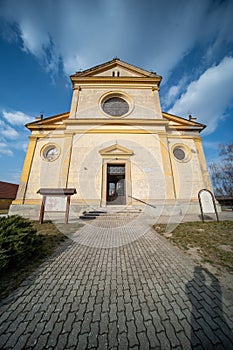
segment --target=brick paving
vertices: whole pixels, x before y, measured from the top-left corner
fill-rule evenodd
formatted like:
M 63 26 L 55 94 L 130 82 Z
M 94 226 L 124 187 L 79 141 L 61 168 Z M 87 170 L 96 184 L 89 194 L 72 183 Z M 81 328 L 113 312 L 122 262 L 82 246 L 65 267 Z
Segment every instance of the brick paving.
M 106 218 L 87 224 L 76 233 L 71 236 L 72 240 L 67 240 L 57 254 L 40 267 L 37 272 L 24 282 L 18 290 L 2 302 L 0 318 L 0 349 L 174 349 L 233 349 L 233 302 L 224 299 L 219 281 L 214 275 L 198 266 L 187 256 L 156 233 L 145 224 L 141 224 L 136 220 L 119 221 L 119 225 Z

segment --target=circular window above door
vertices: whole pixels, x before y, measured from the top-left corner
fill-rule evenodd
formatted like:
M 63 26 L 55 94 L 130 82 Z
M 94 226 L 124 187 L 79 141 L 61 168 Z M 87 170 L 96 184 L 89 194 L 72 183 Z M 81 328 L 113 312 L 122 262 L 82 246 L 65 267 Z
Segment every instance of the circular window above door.
M 109 98 L 103 102 L 102 107 L 103 111 L 108 115 L 117 117 L 122 116 L 128 113 L 129 109 L 129 104 L 123 98 L 119 97 L 111 97 Z
M 102 111 L 106 116 L 111 117 L 124 117 L 130 113 L 132 111 L 133 107 L 133 102 L 131 98 L 125 94 L 120 92 L 109 92 L 103 96 L 102 97 L 100 101 L 100 107 Z

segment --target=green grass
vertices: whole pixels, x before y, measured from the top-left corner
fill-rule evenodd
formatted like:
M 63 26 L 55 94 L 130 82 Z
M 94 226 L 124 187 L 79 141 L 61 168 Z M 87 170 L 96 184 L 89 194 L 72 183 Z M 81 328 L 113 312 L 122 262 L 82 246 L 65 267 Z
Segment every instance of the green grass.
M 170 233 L 166 232 L 166 225 L 158 225 L 154 226 L 155 230 L 183 250 L 188 251 L 192 248 L 196 248 L 197 253 L 201 257 L 203 262 L 208 262 L 214 266 L 222 268 L 230 272 L 233 272 L 233 221 L 223 221 L 221 222 L 210 222 L 200 223 L 202 222 L 184 223 L 180 224 Z

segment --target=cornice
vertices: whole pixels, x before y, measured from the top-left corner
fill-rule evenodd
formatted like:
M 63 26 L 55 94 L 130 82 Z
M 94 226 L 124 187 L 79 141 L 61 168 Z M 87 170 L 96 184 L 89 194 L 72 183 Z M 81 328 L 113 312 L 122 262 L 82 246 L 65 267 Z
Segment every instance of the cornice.
M 168 140 L 173 139 L 193 139 L 191 140 L 200 139 L 201 141 L 201 138 L 197 136 L 189 135 L 183 135 L 185 134 L 179 135 L 173 135 L 167 134 L 166 136 Z
M 187 131 L 196 130 L 203 130 L 203 126 L 193 125 L 189 126 L 191 125 L 170 125 L 169 124 L 168 129 L 177 130 L 177 131 L 182 130 L 189 130 Z
M 85 76 L 87 77 L 102 73 L 106 71 L 116 67 L 120 67 L 129 71 L 133 73 L 136 73 L 142 76 L 151 77 L 151 76 L 159 78 L 161 81 L 162 77 L 153 72 L 143 69 L 137 66 L 133 65 L 121 60 L 118 58 L 114 58 L 113 60 L 100 64 L 90 68 L 83 71 L 76 72 L 74 75 L 71 75 L 71 79 L 72 81 L 73 77 L 81 76 Z
M 100 76 L 90 77 L 85 77 L 73 76 L 72 79 L 73 86 L 77 85 L 77 89 L 79 86 L 86 85 L 104 85 L 109 84 L 113 86 L 121 84 L 125 84 L 138 85 L 142 84 L 151 85 L 151 87 L 157 86 L 158 88 L 161 79 L 156 77 L 129 77 L 131 76 L 123 77 Z
M 136 84 L 126 83 L 124 84 L 121 83 L 117 84 L 108 84 L 108 83 L 103 85 L 102 83 L 92 84 L 87 83 L 81 85 L 77 83 L 73 85 L 72 90 L 79 90 L 79 91 L 87 89 L 94 89 L 92 88 L 99 89 L 115 89 L 117 88 L 118 90 L 129 89 L 137 89 L 137 90 L 141 89 L 145 89 L 155 91 L 160 91 L 160 87 L 159 89 L 158 85 L 150 84 L 140 84 L 142 85 Z
M 44 128 L 45 130 L 46 128 L 48 129 L 52 128 L 53 129 L 60 127 L 61 129 L 63 126 L 63 121 L 69 117 L 69 113 L 71 112 L 67 112 L 65 113 L 64 113 L 56 115 L 42 119 L 35 120 L 34 122 L 28 123 L 25 125 L 29 130 L 36 129 Z M 56 124 L 59 123 L 60 121 L 60 124 Z
M 158 125 L 168 125 L 169 121 L 162 119 L 116 119 L 112 118 L 110 119 L 68 119 L 64 121 L 65 126 L 66 125 L 132 125 L 151 125 L 149 126 Z
M 160 131 L 156 130 L 144 129 L 123 129 L 119 128 L 111 129 L 104 129 L 94 128 L 92 129 L 88 128 L 86 129 L 78 129 L 66 130 L 65 134 L 157 134 L 155 135 L 160 134 Z
M 27 127 L 30 130 L 55 130 L 57 129 L 62 130 L 66 129 L 65 125 L 61 124 L 57 125 L 59 124 L 51 124 L 47 125 L 39 124 L 31 124 L 33 125 L 28 124 Z
M 195 121 L 189 120 L 186 119 L 181 117 L 170 114 L 166 112 L 162 112 L 163 117 L 170 121 L 177 123 L 178 125 L 169 125 L 170 128 L 176 128 L 176 129 L 181 126 L 180 125 L 181 124 L 190 128 L 191 127 L 197 127 L 202 130 L 206 127 L 206 125 Z

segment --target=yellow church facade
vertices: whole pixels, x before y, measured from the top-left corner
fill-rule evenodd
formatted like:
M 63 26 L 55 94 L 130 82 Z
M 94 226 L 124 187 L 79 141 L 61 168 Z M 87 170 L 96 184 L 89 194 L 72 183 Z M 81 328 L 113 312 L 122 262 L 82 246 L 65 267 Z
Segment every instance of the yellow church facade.
M 44 119 L 40 118 L 26 126 L 31 132 L 29 143 L 16 200 L 11 204 L 10 213 L 31 217 L 38 217 L 42 199 L 38 192 L 39 188 L 75 188 L 77 193 L 71 197 L 71 208 L 78 216 L 83 210 L 95 209 L 144 208 L 148 205 L 153 209 L 156 215 L 182 215 L 186 213 L 199 213 L 198 192 L 204 188 L 212 191 L 212 188 L 201 141 L 200 132 L 206 127 L 191 117 L 187 120 L 161 111 L 159 92 L 161 76 L 129 64 L 117 58 L 98 66 L 77 73 L 71 76 L 73 93 L 70 111 Z

